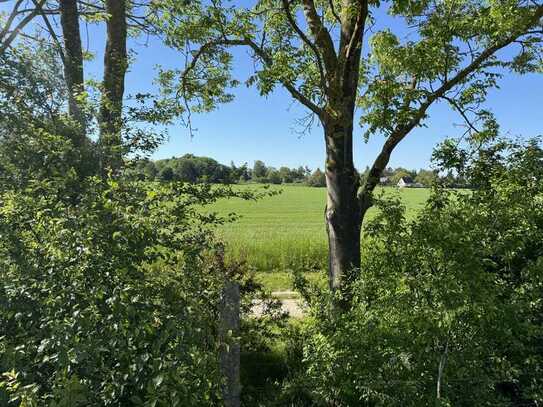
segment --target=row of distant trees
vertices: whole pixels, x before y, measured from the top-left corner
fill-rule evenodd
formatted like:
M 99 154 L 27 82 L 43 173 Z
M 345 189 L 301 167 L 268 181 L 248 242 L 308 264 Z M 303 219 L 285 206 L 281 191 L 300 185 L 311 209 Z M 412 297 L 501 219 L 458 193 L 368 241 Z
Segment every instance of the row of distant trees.
M 297 183 L 315 186 L 325 186 L 325 179 L 324 174 L 319 168 L 313 171 L 307 167 L 289 168 L 285 166 L 278 168 L 267 166 L 262 160 L 256 160 L 251 168 L 247 163 L 237 167 L 233 162 L 228 166 L 220 163 L 210 157 L 200 157 L 189 154 L 179 157 L 154 161 L 150 160 L 138 160 L 130 170 L 133 177 L 142 180 L 171 181 L 181 181 L 195 183 L 222 183 L 226 184 L 251 182 L 260 183 L 283 184 Z
M 129 171 L 134 178 L 142 180 L 167 181 L 180 181 L 194 183 L 220 183 L 225 184 L 254 182 L 255 183 L 286 184 L 297 183 L 317 187 L 325 187 L 325 174 L 320 168 L 313 170 L 306 166 L 301 166 L 294 168 L 283 166 L 279 168 L 268 166 L 261 160 L 256 160 L 251 168 L 247 163 L 237 167 L 233 162 L 228 166 L 220 163 L 210 157 L 201 157 L 189 154 L 179 157 L 173 157 L 169 159 L 155 160 L 138 160 Z M 409 177 L 413 182 L 426 186 L 430 186 L 436 181 L 450 186 L 464 186 L 463 181 L 452 173 L 440 174 L 436 171 L 427 169 L 411 170 L 402 167 L 394 168 L 389 167 L 383 171 L 382 184 L 395 186 L 402 177 Z M 361 177 L 367 176 L 369 169 L 368 167 L 361 173 Z

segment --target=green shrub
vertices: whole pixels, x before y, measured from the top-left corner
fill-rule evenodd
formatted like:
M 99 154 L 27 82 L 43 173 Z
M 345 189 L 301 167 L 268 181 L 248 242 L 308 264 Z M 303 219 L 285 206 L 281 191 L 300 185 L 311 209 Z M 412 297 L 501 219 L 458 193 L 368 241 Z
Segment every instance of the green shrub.
M 29 149 L 9 150 L 6 139 L 0 150 L 0 160 L 3 165 L 0 192 L 0 372 L 6 372 L 0 380 L 0 401 L 9 399 L 16 405 L 62 406 L 93 405 L 132 405 L 159 406 L 218 404 L 221 379 L 218 369 L 216 328 L 219 296 L 225 276 L 220 254 L 222 250 L 213 233 L 215 225 L 226 221 L 213 213 L 202 213 L 201 207 L 234 193 L 229 189 L 203 185 L 145 183 L 83 176 L 70 163 L 71 142 L 44 132 L 37 132 L 28 136 L 32 146 L 38 146 L 45 154 L 46 171 L 32 171 L 34 160 L 26 163 L 20 157 Z M 24 183 L 14 182 L 23 175 Z
M 361 275 L 352 288 L 355 295 L 350 312 L 330 316 L 327 300 L 316 301 L 307 337 L 304 341 L 305 386 L 310 389 L 315 403 L 341 406 L 364 405 L 401 406 L 442 405 L 467 406 L 526 405 L 543 401 L 543 319 L 543 170 L 543 151 L 533 142 L 523 146 L 507 143 L 493 144 L 480 149 L 474 161 L 463 163 L 471 184 L 479 187 L 469 193 L 456 193 L 440 189 L 434 191 L 424 210 L 412 221 L 406 221 L 404 208 L 397 200 L 378 201 L 379 214 L 365 229 L 372 239 L 364 251 Z

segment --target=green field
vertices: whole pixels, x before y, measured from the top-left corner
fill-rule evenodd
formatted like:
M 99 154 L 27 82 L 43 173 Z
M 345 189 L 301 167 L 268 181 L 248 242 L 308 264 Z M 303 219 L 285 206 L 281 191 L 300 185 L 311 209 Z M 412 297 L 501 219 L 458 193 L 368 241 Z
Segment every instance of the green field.
M 283 190 L 281 194 L 256 201 L 244 201 L 240 199 L 225 199 L 214 204 L 211 209 L 221 214 L 236 213 L 242 217 L 235 222 L 223 226 L 220 233 L 226 243 L 227 254 L 230 258 L 243 259 L 258 271 L 264 272 L 275 271 L 286 271 L 294 269 L 309 271 L 322 270 L 326 265 L 326 237 L 324 221 L 325 189 L 294 185 L 282 185 L 269 188 Z M 408 214 L 414 214 L 425 202 L 429 194 L 429 189 L 403 189 L 391 188 L 383 188 L 385 194 L 399 196 L 406 206 Z M 240 185 L 235 188 L 259 189 L 259 185 Z M 373 208 L 368 214 L 367 219 L 371 218 L 376 213 Z

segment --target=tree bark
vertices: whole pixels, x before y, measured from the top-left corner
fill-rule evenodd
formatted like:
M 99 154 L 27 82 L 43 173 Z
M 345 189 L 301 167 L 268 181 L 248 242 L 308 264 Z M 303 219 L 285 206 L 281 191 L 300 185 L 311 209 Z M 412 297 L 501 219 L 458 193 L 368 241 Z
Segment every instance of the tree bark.
M 360 238 L 362 218 L 357 193 L 359 185 L 359 178 L 353 163 L 352 133 L 353 129 L 351 120 L 324 122 L 326 145 L 326 168 L 327 198 L 325 218 L 329 244 L 329 286 L 334 294 L 340 295 L 337 305 L 341 308 L 346 308 L 350 303 L 350 285 L 359 273 L 361 257 L 360 252 Z
M 224 380 L 222 387 L 223 402 L 225 407 L 240 407 L 240 401 L 241 388 L 240 379 L 240 344 L 239 340 L 240 328 L 240 288 L 238 283 L 231 280 L 227 280 L 223 289 L 220 307 L 219 336 L 220 344 L 220 352 L 219 356 L 220 364 Z
M 127 70 L 127 44 L 126 0 L 106 0 L 106 11 L 109 16 L 107 23 L 107 40 L 104 58 L 104 70 L 103 91 L 101 105 L 100 143 L 102 147 L 102 159 L 101 165 L 103 170 L 111 170 L 116 172 L 120 169 L 122 162 L 122 142 L 121 138 L 123 101 L 126 70 Z
M 79 96 L 84 90 L 83 52 L 81 42 L 79 22 L 79 13 L 77 4 L 77 0 L 60 0 L 59 4 L 60 10 L 60 17 L 63 34 L 64 46 L 64 71 L 65 79 L 69 93 L 68 100 L 69 116 L 80 126 L 74 139 L 75 145 L 82 145 L 85 141 L 85 120 L 84 115 L 78 101 Z
M 336 298 L 335 307 L 344 310 L 350 306 L 352 297 L 351 286 L 360 273 L 361 259 L 361 230 L 363 217 L 358 196 L 360 179 L 354 165 L 353 154 L 353 129 L 355 105 L 358 85 L 363 26 L 367 15 L 367 2 L 361 1 L 360 10 L 353 18 L 343 17 L 339 51 L 334 73 L 332 74 L 328 94 L 329 100 L 328 113 L 320 118 L 324 128 L 326 147 L 326 176 L 327 188 L 326 223 L 329 245 L 329 285 Z

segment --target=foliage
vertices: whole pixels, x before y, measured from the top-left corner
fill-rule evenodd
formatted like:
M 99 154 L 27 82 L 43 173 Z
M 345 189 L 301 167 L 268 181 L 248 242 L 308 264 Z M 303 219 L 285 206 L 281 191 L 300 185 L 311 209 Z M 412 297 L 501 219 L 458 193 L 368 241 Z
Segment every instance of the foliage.
M 155 165 L 159 175 L 164 173 L 166 168 L 172 168 L 172 179 L 175 180 L 193 183 L 231 183 L 233 176 L 229 167 L 225 166 L 210 158 L 204 157 L 196 157 L 190 154 L 187 154 L 179 158 L 175 158 L 164 160 L 158 160 Z M 234 182 L 238 180 L 234 178 Z
M 264 162 L 263 162 L 259 160 L 255 160 L 252 172 L 253 176 L 257 179 L 261 178 L 260 179 L 265 177 L 267 172 L 267 168 Z
M 15 405 L 32 396 L 32 404 L 54 406 L 71 405 L 204 405 L 218 403 L 220 378 L 218 370 L 216 329 L 218 297 L 225 277 L 221 263 L 214 260 L 213 253 L 220 248 L 212 233 L 214 226 L 228 220 L 213 213 L 203 213 L 200 208 L 222 197 L 248 195 L 235 193 L 229 189 L 203 185 L 147 183 L 89 177 L 81 179 L 75 171 L 60 172 L 69 166 L 69 161 L 52 159 L 48 174 L 25 172 L 29 177 L 21 187 L 4 181 L 0 190 L 0 355 L 0 371 L 9 373 L 4 377 L 3 388 L 12 398 Z M 39 146 L 50 157 L 71 157 L 63 153 L 73 148 L 68 140 L 60 141 L 53 135 L 36 132 L 31 138 L 30 146 Z M 3 154 L 1 163 L 10 160 Z
M 367 202 L 385 169 L 393 150 L 414 128 L 425 125 L 432 105 L 443 100 L 466 122 L 467 133 L 495 133 L 498 127 L 492 113 L 483 106 L 490 89 L 497 87 L 500 78 L 507 72 L 525 73 L 541 71 L 542 52 L 541 19 L 543 8 L 541 2 L 520 0 L 480 2 L 469 0 L 437 3 L 426 1 L 396 1 L 388 3 L 347 0 L 343 2 L 335 0 L 326 2 L 294 1 L 275 2 L 268 0 L 233 6 L 224 2 L 193 1 L 189 3 L 167 0 L 152 4 L 157 26 L 164 34 L 167 45 L 184 55 L 186 62 L 180 69 L 160 71 L 160 82 L 166 96 L 176 101 L 181 99 L 188 111 L 209 111 L 234 98 L 232 89 L 244 80 L 247 86 L 255 86 L 261 95 L 267 96 L 280 85 L 297 101 L 310 111 L 300 122 L 306 131 L 317 118 L 328 135 L 345 129 L 346 147 L 351 145 L 354 116 L 350 114 L 356 106 L 360 109 L 360 123 L 368 136 L 383 135 L 389 138 L 371 169 L 372 180 L 366 178 L 362 194 Z M 236 72 L 233 60 L 238 48 L 249 50 L 253 68 L 246 78 L 234 78 Z M 326 137 L 327 153 L 346 157 L 347 173 L 352 170 L 352 153 L 332 140 Z M 331 171 L 338 162 L 337 158 L 328 157 Z M 264 171 L 258 170 L 257 178 L 264 177 Z
M 0 164 L 0 175 L 3 184 L 7 183 L 22 186 L 33 177 L 46 177 L 65 173 L 71 168 L 82 176 L 93 174 L 97 168 L 97 158 L 90 144 L 71 149 L 67 148 L 67 140 L 76 141 L 73 122 L 63 110 L 67 91 L 62 74 L 62 66 L 55 48 L 43 40 L 32 46 L 23 42 L 0 56 L 0 109 L 3 119 L 0 123 L 0 145 L 2 160 Z
M 21 126 L 25 126 L 30 117 L 33 122 L 43 123 L 56 115 L 60 117 L 67 91 L 62 75 L 62 67 L 58 58 L 57 51 L 45 41 L 41 40 L 34 47 L 22 42 L 18 47 L 11 48 L 5 53 L 0 55 L 0 110 L 3 114 L 3 119 L 0 124 L 2 133 L 6 134 L 10 131 L 16 131 Z
M 182 52 L 189 46 L 198 46 L 197 51 L 188 52 L 187 70 L 164 71 L 161 76 L 165 90 L 175 93 L 194 103 L 196 111 L 207 111 L 232 98 L 230 87 L 240 83 L 232 77 L 232 47 L 245 47 L 251 50 L 255 65 L 254 73 L 247 79 L 247 84 L 256 86 L 262 95 L 268 95 L 277 85 L 284 85 L 300 103 L 331 109 L 333 93 L 327 91 L 337 85 L 331 76 L 346 63 L 339 56 L 347 45 L 339 41 L 338 22 L 348 28 L 348 18 L 338 21 L 337 17 L 344 13 L 354 18 L 362 12 L 356 3 L 327 2 L 311 3 L 297 2 L 281 7 L 270 1 L 262 1 L 246 7 L 234 7 L 221 3 L 163 1 L 153 5 L 157 14 L 157 23 L 166 35 L 168 45 Z M 359 86 L 365 90 L 357 103 L 365 110 L 361 120 L 369 126 L 369 132 L 389 132 L 396 124 L 407 123 L 432 91 L 451 79 L 477 55 L 475 50 L 499 43 L 514 32 L 523 48 L 514 51 L 515 59 L 498 62 L 491 53 L 486 64 L 458 81 L 467 85 L 458 101 L 463 108 L 475 104 L 485 96 L 487 89 L 495 84 L 496 74 L 490 68 L 500 66 L 524 72 L 537 70 L 541 49 L 537 30 L 523 37 L 517 30 L 525 26 L 539 6 L 522 1 L 494 2 L 483 5 L 474 1 L 437 4 L 426 1 L 393 2 L 385 6 L 369 2 L 368 22 L 379 20 L 387 12 L 395 17 L 395 23 L 363 38 L 371 46 L 371 53 L 362 56 Z M 398 33 L 406 25 L 418 40 L 402 39 Z M 299 92 L 298 98 L 289 86 Z M 320 21 L 314 21 L 313 12 Z
M 132 161 L 125 172 L 129 178 L 138 180 L 179 181 L 194 183 L 214 183 L 229 184 L 249 182 L 260 183 L 281 184 L 302 183 L 315 187 L 326 187 L 325 174 L 318 168 L 311 173 L 308 167 L 289 168 L 284 166 L 277 169 L 267 165 L 262 161 L 256 160 L 253 169 L 247 168 L 247 164 L 238 167 L 233 163 L 228 166 L 219 163 L 214 159 L 206 157 L 198 157 L 191 154 L 185 154 L 184 156 L 154 161 L 147 159 L 143 159 Z M 435 170 L 420 169 L 419 171 L 399 167 L 394 169 L 389 167 L 384 173 L 387 178 L 386 184 L 396 185 L 399 179 L 404 176 L 409 176 L 425 187 L 430 187 L 437 182 L 444 184 L 450 187 L 457 187 L 466 186 L 465 181 L 460 176 L 447 173 L 441 175 Z M 370 168 L 366 168 L 365 172 L 361 176 L 364 180 Z
M 192 183 L 213 183 L 228 184 L 249 182 L 278 184 L 301 183 L 309 181 L 309 169 L 305 167 L 294 168 L 282 167 L 278 170 L 273 167 L 268 167 L 261 160 L 256 160 L 253 169 L 248 168 L 246 163 L 238 168 L 233 162 L 228 166 L 224 165 L 209 157 L 198 157 L 191 154 L 185 154 L 184 156 L 154 161 L 147 159 L 133 160 L 124 173 L 131 179 L 144 180 L 171 181 L 180 181 Z
M 420 183 L 420 184 L 425 186 L 430 187 L 437 183 L 439 178 L 437 171 L 434 171 L 421 169 L 416 175 L 414 179 L 416 183 Z
M 336 405 L 501 405 L 516 405 L 543 401 L 543 356 L 540 345 L 543 338 L 542 304 L 543 284 L 543 151 L 536 142 L 521 144 L 500 141 L 485 144 L 463 162 L 466 176 L 479 188 L 468 194 L 436 188 L 423 211 L 412 221 L 405 220 L 405 209 L 398 200 L 383 199 L 379 203 L 380 214 L 365 228 L 371 239 L 364 252 L 365 266 L 353 288 L 355 298 L 351 309 L 342 316 L 328 316 L 326 295 L 313 306 L 314 321 L 304 346 L 306 381 L 316 401 Z M 448 155 L 461 153 L 457 149 Z
M 9 119 L 0 125 L 0 359 L 0 404 L 20 406 L 136 405 L 159 406 L 220 404 L 221 375 L 219 371 L 217 328 L 219 295 L 228 272 L 222 260 L 222 246 L 213 233 L 216 226 L 235 218 L 233 214 L 218 215 L 204 208 L 220 198 L 255 199 L 260 195 L 209 184 L 198 185 L 139 181 L 129 166 L 120 174 L 100 174 L 97 163 L 100 147 L 91 142 L 83 146 L 77 144 L 76 127 L 64 112 L 64 86 L 59 74 L 58 57 L 48 48 L 27 66 L 32 54 L 30 49 L 17 49 L 6 55 L 1 77 L 0 102 Z M 123 124 L 124 145 L 120 147 L 123 154 L 152 150 L 157 143 L 152 134 L 130 125 L 135 122 L 161 123 L 171 118 L 169 107 L 162 105 L 146 106 L 147 95 L 138 95 L 136 104 L 128 107 Z M 269 299 L 270 311 L 243 330 L 248 342 L 257 343 L 282 317 Z M 244 284 L 244 309 L 257 292 L 250 278 L 236 275 Z M 208 171 L 217 163 L 210 159 L 187 157 Z M 157 174 L 150 161 L 134 160 L 149 174 Z M 198 179 L 213 182 L 217 179 Z

